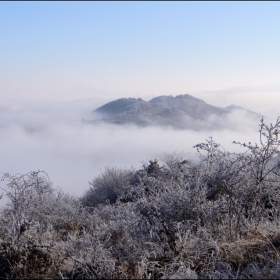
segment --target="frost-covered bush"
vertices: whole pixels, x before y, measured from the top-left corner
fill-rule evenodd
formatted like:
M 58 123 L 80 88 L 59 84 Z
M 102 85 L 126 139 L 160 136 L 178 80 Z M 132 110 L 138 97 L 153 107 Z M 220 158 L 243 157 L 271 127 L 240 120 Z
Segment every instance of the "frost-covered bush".
M 115 167 L 106 167 L 103 173 L 94 179 L 89 183 L 90 187 L 85 193 L 81 200 L 83 205 L 91 207 L 101 203 L 105 203 L 107 200 L 111 203 L 115 203 L 118 197 L 118 196 L 122 195 L 129 186 L 130 182 L 133 172 L 132 170 L 122 169 Z
M 213 201 L 213 205 L 217 205 L 216 209 L 220 210 L 216 217 L 227 223 L 228 235 L 238 234 L 247 229 L 248 222 L 253 222 L 256 228 L 262 220 L 271 220 L 278 221 L 280 205 L 280 190 L 279 186 L 280 180 L 280 162 L 278 158 L 278 150 L 280 143 L 278 136 L 278 132 L 280 125 L 279 118 L 274 125 L 265 125 L 262 118 L 260 128 L 260 144 L 233 142 L 240 145 L 247 150 L 243 153 L 237 154 L 227 152 L 211 138 L 206 143 L 202 143 L 195 146 L 199 153 L 201 161 L 201 167 L 200 178 L 207 186 L 207 199 Z
M 0 234 L 2 250 L 2 257 L 5 256 L 5 260 L 2 260 L 2 264 L 7 263 L 10 265 L 4 265 L 2 272 L 13 277 L 24 278 L 38 278 L 53 277 L 57 275 L 64 261 L 60 251 L 59 242 L 67 237 L 67 235 L 76 233 L 81 229 L 83 224 L 86 224 L 84 211 L 80 206 L 78 200 L 66 194 L 59 190 L 53 188 L 51 183 L 46 173 L 41 171 L 27 173 L 23 175 L 18 174 L 14 175 L 4 173 L 3 180 L 7 181 L 7 187 L 3 189 L 7 202 L 5 206 L 1 209 L 0 224 Z

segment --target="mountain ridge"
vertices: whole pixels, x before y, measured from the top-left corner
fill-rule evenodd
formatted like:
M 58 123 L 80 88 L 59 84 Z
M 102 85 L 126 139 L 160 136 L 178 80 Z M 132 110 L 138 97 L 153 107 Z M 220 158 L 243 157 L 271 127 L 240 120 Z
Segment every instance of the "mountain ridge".
M 95 118 L 89 122 L 94 123 L 98 123 L 102 122 L 116 124 L 134 124 L 140 126 L 148 126 L 152 125 L 167 126 L 182 129 L 195 128 L 193 121 L 200 122 L 206 122 L 213 121 L 213 116 L 217 119 L 228 116 L 231 113 L 236 111 L 245 113 L 254 118 L 260 117 L 260 115 L 256 113 L 235 105 L 231 105 L 223 108 L 211 105 L 200 99 L 188 94 L 175 96 L 167 95 L 157 96 L 148 101 L 146 101 L 140 98 L 121 98 L 107 103 L 91 112 Z

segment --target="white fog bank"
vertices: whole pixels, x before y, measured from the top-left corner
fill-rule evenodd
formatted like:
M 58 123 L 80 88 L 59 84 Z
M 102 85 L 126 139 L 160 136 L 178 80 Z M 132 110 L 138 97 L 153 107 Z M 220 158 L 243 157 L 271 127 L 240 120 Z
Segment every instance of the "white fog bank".
M 100 173 L 105 166 L 129 167 L 141 168 L 141 162 L 161 157 L 165 154 L 176 152 L 183 153 L 186 158 L 197 159 L 196 152 L 193 146 L 204 141 L 208 136 L 213 136 L 214 140 L 230 151 L 243 151 L 239 146 L 231 144 L 233 140 L 244 142 L 258 142 L 258 122 L 251 120 L 239 111 L 220 121 L 228 125 L 229 129 L 218 130 L 213 131 L 205 129 L 201 131 L 185 130 L 178 130 L 155 127 L 140 128 L 135 126 L 118 126 L 101 124 L 97 125 L 92 125 L 81 122 L 82 118 L 89 119 L 91 111 L 97 107 L 94 100 L 85 100 L 66 102 L 5 102 L 0 107 L 0 173 L 26 173 L 30 171 L 43 170 L 47 172 L 55 187 L 59 186 L 67 192 L 80 196 L 88 187 L 88 182 Z

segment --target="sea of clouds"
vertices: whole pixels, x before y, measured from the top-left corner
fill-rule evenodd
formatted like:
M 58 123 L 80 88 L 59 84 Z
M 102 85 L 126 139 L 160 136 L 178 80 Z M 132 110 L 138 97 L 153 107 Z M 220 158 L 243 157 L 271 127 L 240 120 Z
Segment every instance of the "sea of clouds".
M 88 182 L 102 172 L 103 168 L 107 166 L 130 167 L 140 168 L 143 162 L 176 152 L 191 160 L 197 160 L 196 150 L 193 146 L 204 141 L 210 136 L 227 150 L 234 152 L 246 151 L 239 146 L 232 144 L 232 141 L 251 142 L 258 142 L 258 121 L 250 118 L 246 113 L 236 112 L 218 121 L 227 128 L 219 129 L 213 129 L 213 119 L 209 121 L 209 128 L 206 122 L 197 121 L 196 126 L 202 125 L 203 129 L 199 130 L 175 130 L 171 128 L 154 127 L 140 128 L 132 125 L 120 126 L 105 124 L 92 125 L 80 121 L 84 119 L 91 120 L 90 112 L 110 100 L 100 97 L 86 98 L 56 101 L 52 100 L 2 100 L 0 107 L 0 173 L 22 174 L 32 171 L 43 170 L 47 172 L 55 187 L 60 187 L 71 194 L 81 196 L 88 187 Z M 271 102 L 271 112 L 277 112 L 277 102 Z M 269 112 L 268 105 L 264 103 L 265 111 Z M 1 187 L 5 187 L 5 182 L 1 182 Z M 271 116 L 272 121 L 275 114 Z

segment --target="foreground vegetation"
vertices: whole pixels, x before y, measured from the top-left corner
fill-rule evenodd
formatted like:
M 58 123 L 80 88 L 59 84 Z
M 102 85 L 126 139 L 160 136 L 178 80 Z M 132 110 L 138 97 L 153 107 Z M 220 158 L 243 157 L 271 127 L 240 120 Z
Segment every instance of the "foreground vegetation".
M 199 163 L 191 162 L 175 154 L 165 157 L 164 164 L 160 165 L 157 160 L 152 160 L 139 170 L 128 170 L 109 167 L 90 183 L 90 187 L 82 198 L 74 198 L 52 187 L 47 174 L 39 171 L 21 175 L 4 174 L 3 180 L 8 184 L 4 191 L 8 199 L 7 204 L 1 209 L 0 224 L 0 275 L 1 279 L 18 278 L 55 278 L 59 279 L 138 278 L 150 279 L 165 278 L 177 279 L 222 278 L 280 278 L 280 161 L 278 157 L 280 122 L 279 118 L 274 125 L 267 125 L 261 119 L 260 130 L 260 144 L 233 142 L 244 147 L 244 153 L 235 154 L 227 152 L 211 138 L 205 142 L 195 146 L 200 157 Z

